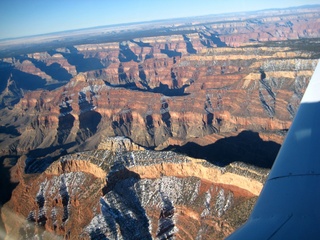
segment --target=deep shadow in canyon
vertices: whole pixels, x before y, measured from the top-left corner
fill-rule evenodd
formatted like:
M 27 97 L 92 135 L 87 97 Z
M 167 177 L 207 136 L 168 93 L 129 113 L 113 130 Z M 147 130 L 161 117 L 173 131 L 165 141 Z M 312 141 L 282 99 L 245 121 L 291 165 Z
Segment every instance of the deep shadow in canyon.
M 144 89 L 138 88 L 134 82 L 130 82 L 125 84 L 110 84 L 109 82 L 105 81 L 105 84 L 110 87 L 118 88 L 122 88 L 132 90 L 144 92 L 160 93 L 166 96 L 185 96 L 191 94 L 189 93 L 185 93 L 185 89 L 191 85 L 187 84 L 186 84 L 179 88 L 173 88 L 175 89 L 170 88 L 167 84 L 163 84 L 160 82 L 159 86 L 154 88 L 150 88 L 148 85 L 141 82 L 141 84 L 146 88 Z
M 236 136 L 228 137 L 219 140 L 212 144 L 205 146 L 201 146 L 195 143 L 188 143 L 183 146 L 170 146 L 164 150 L 169 150 L 188 155 L 190 157 L 206 159 L 209 162 L 219 166 L 225 166 L 233 162 L 242 162 L 264 168 L 271 168 L 281 145 L 271 141 L 265 141 L 261 139 L 258 133 L 250 131 L 243 131 Z M 29 174 L 40 173 L 44 171 L 51 163 L 60 157 L 67 154 L 67 149 L 70 149 L 75 146 L 76 142 L 57 146 L 53 146 L 43 149 L 36 149 L 29 152 L 27 161 L 26 162 L 25 173 Z M 17 184 L 10 181 L 10 172 L 3 162 L 4 158 L 2 156 L 0 169 L 1 173 L 1 186 L 2 192 L 0 201 L 0 206 L 7 202 L 10 198 L 13 191 Z M 116 219 L 117 223 L 123 223 L 123 221 L 134 221 L 131 223 L 136 224 L 136 223 L 133 219 L 123 218 L 120 212 L 117 212 L 112 206 L 108 206 L 108 210 L 118 215 Z M 139 206 L 139 201 L 134 201 L 134 208 L 138 213 L 140 220 L 144 220 L 145 215 Z M 124 188 L 125 186 L 128 193 L 127 181 L 122 181 L 118 184 L 111 184 L 115 190 Z M 147 228 L 147 224 L 143 224 L 141 225 Z M 107 192 L 112 189 L 103 189 Z M 18 155 L 13 157 L 18 160 Z M 0 218 L 0 228 L 2 223 Z M 119 193 L 123 193 L 122 189 Z
M 51 55 L 53 55 L 58 53 L 63 55 L 63 57 L 67 59 L 68 63 L 75 66 L 78 73 L 81 72 L 87 72 L 92 70 L 96 70 L 104 68 L 104 67 L 99 60 L 100 59 L 89 57 L 91 58 L 85 58 L 85 56 L 78 51 L 74 46 L 69 46 L 66 48 L 70 51 L 68 52 L 59 52 L 56 50 L 51 50 L 47 52 Z
M 10 200 L 13 189 L 18 185 L 18 183 L 14 183 L 9 180 L 11 179 L 10 172 L 10 168 L 14 165 L 15 165 L 18 158 L 17 156 L 13 156 L 8 155 L 0 157 L 0 186 L 1 190 L 0 199 L 0 208 L 1 208 L 3 204 Z M 1 226 L 1 222 L 0 223 L 0 228 Z M 1 221 L 1 217 L 0 220 Z
M 21 63 L 26 60 L 31 62 L 34 66 L 53 78 L 54 79 L 58 81 L 63 81 L 61 82 L 69 81 L 72 77 L 72 75 L 58 63 L 52 63 L 51 65 L 47 65 L 45 62 L 26 56 L 17 56 L 16 59 L 20 60 Z
M 45 171 L 51 164 L 52 163 L 57 160 L 61 157 L 65 155 L 73 153 L 72 149 L 76 146 L 77 142 L 73 142 L 69 143 L 60 145 L 52 146 L 44 148 L 39 148 L 29 151 L 27 155 L 27 159 L 25 163 L 25 168 L 24 172 L 27 174 L 41 173 Z
M 0 157 L 0 187 L 1 191 L 0 198 L 0 216 L 1 214 L 1 209 L 4 204 L 10 200 L 12 193 L 12 191 L 17 187 L 18 183 L 11 182 L 11 174 L 10 170 L 13 165 L 15 165 L 18 158 L 17 156 L 13 156 L 8 155 Z M 0 230 L 5 229 L 3 221 L 1 217 L 0 218 Z
M 185 35 L 183 35 L 184 40 L 186 44 L 187 52 L 190 54 L 195 54 L 197 53 L 196 48 L 195 50 L 191 42 L 190 38 L 189 38 Z
M 120 51 L 118 57 L 120 62 L 131 62 L 129 61 L 139 62 L 138 57 L 130 48 L 127 44 L 125 44 L 119 43 L 119 47 Z
M 116 238 L 117 235 L 116 226 L 119 227 L 124 239 L 152 239 L 152 238 L 148 230 L 150 227 L 148 218 L 145 210 L 137 193 L 144 191 L 140 187 L 139 182 L 141 178 L 140 175 L 127 169 L 124 165 L 127 160 L 126 158 L 119 155 L 119 159 L 115 162 L 107 176 L 107 185 L 102 189 L 103 195 L 106 197 L 100 199 L 102 214 L 109 226 L 113 226 L 112 228 L 111 235 Z M 119 199 L 119 205 L 114 203 L 116 201 L 105 201 L 105 199 Z M 95 238 L 100 237 L 99 233 L 97 237 L 93 232 L 90 237 Z M 133 214 L 127 214 L 131 212 Z
M 275 142 L 271 141 L 265 141 L 261 139 L 258 133 L 251 131 L 243 131 L 236 136 L 228 137 L 219 140 L 212 144 L 205 146 L 201 146 L 195 143 L 190 142 L 182 146 L 170 146 L 164 150 L 174 151 L 180 153 L 185 154 L 191 157 L 205 159 L 211 163 L 220 166 L 225 166 L 233 162 L 242 162 L 259 167 L 266 168 L 271 168 L 273 164 L 281 145 Z

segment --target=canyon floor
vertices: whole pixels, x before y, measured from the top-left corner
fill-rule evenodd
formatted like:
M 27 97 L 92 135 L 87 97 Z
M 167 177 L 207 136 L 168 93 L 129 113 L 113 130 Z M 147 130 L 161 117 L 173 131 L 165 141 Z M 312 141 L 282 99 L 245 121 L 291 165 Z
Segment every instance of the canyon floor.
M 6 235 L 7 239 L 32 238 L 53 239 L 223 239 L 245 222 L 256 200 L 299 105 L 301 99 L 320 57 L 320 6 L 265 11 L 160 22 L 88 30 L 0 42 L 0 112 L 1 208 L 0 237 Z

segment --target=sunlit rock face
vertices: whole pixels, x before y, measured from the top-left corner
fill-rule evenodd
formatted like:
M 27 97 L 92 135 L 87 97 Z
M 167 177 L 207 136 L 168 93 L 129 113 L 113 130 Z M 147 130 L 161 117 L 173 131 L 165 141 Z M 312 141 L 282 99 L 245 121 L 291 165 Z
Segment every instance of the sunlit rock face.
M 317 62 L 311 53 L 306 52 L 303 59 L 299 59 L 301 52 L 288 47 L 244 47 L 240 48 L 215 48 L 202 50 L 201 54 L 187 55 L 174 59 L 166 58 L 162 60 L 171 62 L 157 67 L 156 63 L 149 65 L 157 74 L 158 82 L 145 72 L 145 80 L 139 78 L 139 63 L 134 69 L 124 68 L 129 83 L 116 82 L 116 88 L 112 82 L 108 82 L 109 77 L 120 79 L 117 73 L 104 76 L 92 71 L 78 74 L 62 87 L 51 91 L 41 90 L 26 92 L 20 101 L 9 109 L 1 109 L 1 120 L 3 125 L 15 129 L 18 134 L 10 136 L 6 131 L 0 145 L 3 153 L 8 154 L 15 152 L 21 154 L 37 148 L 42 148 L 86 144 L 88 149 L 98 146 L 101 136 L 127 136 L 140 145 L 147 147 L 158 147 L 164 148 L 173 143 L 181 145 L 195 138 L 203 138 L 202 146 L 210 143 L 205 137 L 219 138 L 237 134 L 244 130 L 250 130 L 262 133 L 280 144 L 283 138 L 282 131 L 288 129 Z M 143 64 L 158 60 L 154 58 L 146 60 Z M 14 86 L 12 77 L 8 89 Z M 129 73 L 138 75 L 129 79 Z
M 244 222 L 260 190 L 267 173 L 256 167 L 270 168 L 298 107 L 319 58 L 319 8 L 303 8 L 287 10 L 275 10 L 250 14 L 247 20 L 242 16 L 229 16 L 225 19 L 217 18 L 187 26 L 174 26 L 171 32 L 155 36 L 131 35 L 118 41 L 87 44 L 76 44 L 0 59 L 0 160 L 5 168 L 15 165 L 10 172 L 0 176 L 6 192 L 1 217 L 9 238 L 31 238 L 35 236 L 50 239 L 57 237 L 79 239 L 115 238 L 146 239 L 154 238 L 203 239 L 222 239 Z M 19 183 L 10 196 L 9 181 Z M 162 152 L 149 151 L 150 149 L 167 150 Z M 17 213 L 21 218 L 11 217 Z
M 45 169 L 35 174 L 30 171 L 28 159 L 21 158 L 12 170 L 20 183 L 13 193 L 11 199 L 4 207 L 1 214 L 9 238 L 31 238 L 36 236 L 42 238 L 56 237 L 90 239 L 105 238 L 118 239 L 164 239 L 172 237 L 178 239 L 194 238 L 212 239 L 222 239 L 229 234 L 244 221 L 262 187 L 262 183 L 267 175 L 267 171 L 256 168 L 247 169 L 243 166 L 236 164 L 221 168 L 208 163 L 203 160 L 188 157 L 170 152 L 158 152 L 146 150 L 132 151 L 127 151 L 133 143 L 129 144 L 130 140 L 122 138 L 105 139 L 107 148 L 111 146 L 112 151 L 100 146 L 100 150 L 78 153 L 62 157 L 52 163 Z M 40 161 L 32 163 L 34 170 L 42 167 Z M 24 172 L 29 168 L 29 173 Z M 39 168 L 34 166 L 40 164 Z
M 200 23 L 191 28 L 179 27 L 179 34 L 151 37 L 142 37 L 106 43 L 77 45 L 1 59 L 1 106 L 0 115 L 2 124 L 5 128 L 0 146 L 3 154 L 23 154 L 35 149 L 45 149 L 46 153 L 53 152 L 59 148 L 68 149 L 81 145 L 83 149 L 92 149 L 97 146 L 102 136 L 128 136 L 141 146 L 162 149 L 172 145 L 181 145 L 201 138 L 201 145 L 210 144 L 212 139 L 235 135 L 244 130 L 250 130 L 264 134 L 265 138 L 281 143 L 283 139 L 283 133 L 288 129 L 317 62 L 317 49 L 319 42 L 314 38 L 319 37 L 319 11 L 315 8 L 268 11 L 260 14 L 252 13 L 248 19 L 227 16 L 224 21 Z M 17 134 L 10 134 L 9 129 L 14 129 Z

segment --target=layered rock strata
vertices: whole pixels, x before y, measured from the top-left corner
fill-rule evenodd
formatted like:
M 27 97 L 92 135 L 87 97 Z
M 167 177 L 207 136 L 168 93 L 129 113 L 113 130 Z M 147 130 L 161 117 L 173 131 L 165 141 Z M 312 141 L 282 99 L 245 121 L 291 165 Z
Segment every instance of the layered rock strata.
M 267 141 L 281 143 L 294 115 L 317 61 L 315 52 L 301 48 L 301 41 L 295 43 L 267 44 L 260 46 L 247 46 L 236 48 L 195 48 L 198 52 L 170 57 L 160 52 L 158 57 L 146 58 L 142 61 L 120 61 L 119 52 L 110 52 L 111 56 L 116 56 L 111 64 L 101 60 L 105 67 L 78 74 L 62 87 L 52 90 L 23 91 L 21 82 L 17 81 L 17 71 L 10 75 L 2 98 L 5 104 L 14 98 L 15 105 L 0 110 L 1 125 L 1 155 L 6 156 L 28 154 L 28 164 L 25 170 L 28 174 L 40 173 L 52 163 L 56 158 L 69 152 L 101 148 L 101 140 L 108 136 L 127 136 L 140 145 L 128 150 L 138 150 L 140 146 L 164 149 L 168 146 L 187 146 L 181 150 L 191 156 L 205 158 L 220 165 L 225 166 L 231 162 L 239 160 L 264 167 L 270 167 L 276 154 L 276 148 Z M 156 164 L 149 168 L 140 167 L 135 169 L 134 179 L 161 179 L 166 176 L 165 181 L 175 181 L 188 174 L 191 180 L 185 184 L 190 184 L 214 181 L 220 186 L 233 179 L 217 172 L 203 171 L 197 175 L 192 175 L 200 165 L 166 165 Z M 95 207 L 102 207 L 97 204 L 104 181 L 93 176 L 100 171 L 91 171 L 63 177 L 62 172 L 56 172 L 54 183 L 42 181 L 50 189 L 56 184 L 56 195 L 63 194 L 69 183 L 78 178 L 100 194 L 96 195 L 91 192 L 86 193 L 97 199 Z M 14 212 L 21 212 L 39 225 L 46 224 L 49 213 L 42 217 L 43 205 L 39 199 L 29 206 L 29 200 L 21 204 L 16 200 L 12 200 L 8 209 L 16 206 Z M 89 226 L 88 220 L 98 216 L 92 223 L 101 222 L 104 229 L 110 229 L 99 211 L 88 213 L 87 207 L 75 201 L 74 206 L 81 206 L 83 213 L 77 223 L 76 234 L 84 234 L 94 236 L 101 234 L 100 230 L 94 229 L 84 231 L 83 226 Z M 59 221 L 51 218 L 50 229 L 42 234 L 54 233 L 66 236 L 64 223 L 69 215 L 67 205 L 68 197 L 61 197 L 57 201 Z M 155 236 L 163 236 L 162 223 L 171 223 L 171 218 L 167 219 L 164 213 L 158 223 L 149 223 L 153 230 L 145 233 Z M 223 236 L 233 230 L 236 224 L 224 229 L 219 224 L 215 231 Z M 2 211 L 6 230 L 11 234 L 8 212 Z M 23 227 L 20 234 L 30 236 L 39 230 L 30 226 L 30 231 Z M 19 188 L 28 190 L 36 179 L 28 178 L 30 182 L 26 184 L 20 183 Z M 259 131 L 258 135 L 242 135 L 243 130 Z M 171 217 L 171 208 L 158 206 L 159 211 L 167 212 Z M 159 195 L 160 181 L 155 186 L 153 191 Z M 194 228 L 196 233 L 200 227 L 198 218 Z M 235 200 L 241 205 L 252 201 Z M 317 46 L 317 39 L 306 43 Z M 134 43 L 139 49 L 151 48 Z M 113 196 L 112 202 L 125 200 Z M 181 173 L 181 167 L 189 169 L 187 173 Z M 246 189 L 246 181 L 241 180 L 242 188 Z M 28 206 L 28 212 L 23 212 L 22 206 Z M 77 171 L 88 166 L 80 164 Z M 153 204 L 147 212 L 152 215 Z M 170 175 L 167 169 L 173 169 L 174 174 Z M 199 175 L 207 176 L 204 180 L 200 180 Z M 217 196 L 218 192 L 209 192 L 213 196 Z M 180 221 L 191 222 L 187 217 Z M 112 236 L 119 236 L 113 229 Z M 198 145 L 187 145 L 191 141 Z M 236 219 L 232 224 L 242 222 Z M 38 190 L 41 198 L 43 190 Z M 74 193 L 80 198 L 80 192 Z M 146 224 L 146 217 L 141 217 Z M 213 173 L 220 179 L 212 177 Z M 216 142 L 214 148 L 209 147 Z M 89 55 L 82 59 L 93 57 Z M 236 155 L 230 156 L 230 151 Z M 207 236 L 214 234 L 206 232 Z
M 134 151 L 126 151 L 135 147 L 127 138 L 107 139 L 106 147 L 111 147 L 112 151 L 104 149 L 100 145 L 100 150 L 78 153 L 62 157 L 37 174 L 31 173 L 30 169 L 36 172 L 43 166 L 36 167 L 36 163 L 30 168 L 30 161 L 26 158 L 21 158 L 13 170 L 14 175 L 18 178 L 20 183 L 13 193 L 11 199 L 4 207 L 1 214 L 8 234 L 7 238 L 26 238 L 37 237 L 47 239 L 54 237 L 60 237 L 74 239 L 120 238 L 141 239 L 162 238 L 191 239 L 199 238 L 208 239 L 222 239 L 243 222 L 262 187 L 267 171 L 255 168 L 249 169 L 240 164 L 231 165 L 225 168 L 220 168 L 199 159 L 195 159 L 170 152 L 158 152 L 146 150 Z M 23 173 L 29 168 L 29 174 Z M 233 211 L 238 211 L 237 215 L 233 215 Z
M 0 115 L 3 128 L 16 128 L 17 136 L 4 131 L 4 141 L 0 143 L 2 154 L 23 153 L 39 148 L 48 148 L 86 143 L 87 149 L 98 146 L 100 136 L 127 136 L 140 145 L 147 147 L 165 146 L 166 142 L 178 140 L 182 143 L 192 139 L 214 134 L 219 138 L 246 130 L 273 134 L 278 133 L 281 143 L 282 131 L 288 129 L 317 62 L 313 57 L 313 52 L 302 52 L 289 47 L 263 47 L 220 48 L 202 49 L 198 55 L 187 55 L 175 58 L 152 58 L 139 63 L 134 61 L 120 63 L 123 68 L 112 70 L 112 64 L 103 70 L 80 73 L 62 87 L 51 91 L 39 90 L 25 93 L 23 98 L 11 109 L 2 109 Z
M 31 238 L 36 236 L 47 240 L 59 236 L 66 238 L 137 238 L 222 239 L 244 221 L 261 188 L 268 171 L 241 163 L 239 161 L 266 168 L 270 168 L 294 115 L 319 58 L 319 7 L 253 13 L 249 15 L 227 16 L 197 21 L 190 25 L 171 24 L 170 31 L 150 31 L 145 36 L 141 33 L 123 35 L 95 44 L 70 44 L 40 52 L 28 52 L 0 60 L 0 159 L 5 167 L 15 165 L 11 170 L 11 179 L 5 173 L 6 186 L 0 189 L 13 189 L 8 181 L 19 183 L 10 200 L 1 211 L 2 220 L 9 238 Z M 187 154 L 193 158 L 166 151 L 159 153 L 143 149 L 169 149 Z M 1 198 L 1 204 L 9 200 L 11 191 L 5 192 L 5 200 Z M 110 136 L 127 136 L 136 143 L 124 138 L 109 139 Z M 21 218 L 11 217 L 19 213 Z

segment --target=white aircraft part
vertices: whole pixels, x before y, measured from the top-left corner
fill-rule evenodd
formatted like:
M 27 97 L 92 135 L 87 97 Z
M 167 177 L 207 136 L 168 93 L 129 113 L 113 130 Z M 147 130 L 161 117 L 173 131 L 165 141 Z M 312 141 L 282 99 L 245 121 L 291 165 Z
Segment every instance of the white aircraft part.
M 302 99 L 301 103 L 306 103 L 319 102 L 320 100 L 320 61 L 319 61 L 311 79 L 307 89 Z
M 241 239 L 251 240 L 262 239 L 320 239 L 320 134 L 320 63 L 318 63 L 290 129 L 274 163 L 270 173 L 256 204 L 247 222 L 235 232 L 227 238 L 228 240 Z

